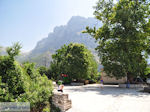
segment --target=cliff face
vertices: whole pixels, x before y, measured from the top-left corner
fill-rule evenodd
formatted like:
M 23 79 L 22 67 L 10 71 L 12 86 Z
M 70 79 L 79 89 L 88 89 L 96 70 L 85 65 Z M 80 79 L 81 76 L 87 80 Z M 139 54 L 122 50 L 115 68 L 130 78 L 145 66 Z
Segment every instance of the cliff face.
M 85 18 L 77 16 L 73 17 L 72 17 L 68 23 L 64 26 L 55 27 L 53 33 L 50 33 L 47 38 L 45 38 L 38 42 L 35 48 L 31 51 L 31 55 L 34 55 L 43 53 L 49 51 L 52 53 L 56 50 L 58 49 L 65 44 L 69 44 L 71 42 L 82 43 L 86 45 L 89 49 L 93 49 L 95 48 L 97 44 L 96 44 L 94 39 L 89 36 L 87 35 L 89 34 L 84 34 L 80 33 L 84 30 L 85 30 L 86 26 L 95 27 L 93 26 L 98 25 L 97 21 L 93 18 Z
M 32 50 L 28 56 L 18 59 L 22 62 L 23 61 L 28 61 L 35 62 L 39 65 L 46 65 L 43 63 L 46 63 L 45 59 L 50 59 L 46 62 L 49 63 L 50 63 L 51 59 L 51 55 L 58 49 L 65 44 L 67 45 L 68 44 L 72 42 L 73 43 L 81 43 L 85 45 L 89 49 L 94 52 L 95 52 L 94 49 L 97 45 L 97 44 L 94 39 L 87 34 L 83 34 L 82 31 L 85 30 L 86 26 L 94 27 L 95 26 L 100 27 L 101 25 L 102 24 L 98 23 L 96 19 L 92 18 L 86 18 L 78 16 L 75 16 L 71 18 L 67 24 L 63 26 L 59 26 L 55 27 L 53 32 L 48 35 L 48 37 L 43 39 L 37 43 L 36 47 Z M 47 57 L 47 51 L 49 55 Z M 45 61 L 42 61 L 43 60 Z

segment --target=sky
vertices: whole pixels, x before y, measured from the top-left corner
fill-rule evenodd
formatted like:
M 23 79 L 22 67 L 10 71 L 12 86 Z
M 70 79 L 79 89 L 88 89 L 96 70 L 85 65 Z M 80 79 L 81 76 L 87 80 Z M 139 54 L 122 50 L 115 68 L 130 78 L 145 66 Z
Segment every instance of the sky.
M 3 47 L 10 46 L 16 42 L 20 42 L 23 46 L 22 50 L 23 52 L 27 52 L 31 50 L 35 47 L 37 42 L 43 38 L 47 37 L 50 32 L 52 32 L 54 27 L 56 26 L 65 25 L 69 20 L 72 16 L 95 17 L 93 15 L 94 10 L 93 8 L 96 4 L 97 0 L 0 0 L 0 46 L 5 46 Z

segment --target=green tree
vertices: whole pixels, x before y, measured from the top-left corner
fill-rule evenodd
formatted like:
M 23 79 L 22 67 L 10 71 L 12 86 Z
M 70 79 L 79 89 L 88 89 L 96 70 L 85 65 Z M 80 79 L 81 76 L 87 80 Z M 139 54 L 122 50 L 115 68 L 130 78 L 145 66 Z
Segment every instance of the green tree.
M 7 94 L 3 95 L 3 99 L 4 98 L 2 101 L 6 101 L 4 100 L 10 101 L 14 101 L 18 96 L 26 91 L 27 87 L 25 86 L 24 86 L 27 80 L 27 76 L 25 75 L 23 75 L 22 69 L 19 64 L 19 63 L 14 60 L 14 56 L 18 55 L 19 51 L 18 47 L 19 48 L 21 48 L 19 44 L 17 43 L 15 44 L 11 47 L 7 49 L 8 56 L 0 56 L 0 74 L 2 83 L 5 84 L 6 89 L 7 88 L 9 96 L 7 97 Z M 5 99 L 6 96 L 7 98 Z
M 31 106 L 31 111 L 41 111 L 49 105 L 49 98 L 51 97 L 53 88 L 52 85 L 52 83 L 45 75 L 41 76 L 37 69 L 36 70 L 34 64 L 30 63 L 25 63 L 21 65 L 16 61 L 15 60 L 15 56 L 19 54 L 21 46 L 17 43 L 7 49 L 8 56 L 0 56 L 0 102 L 30 102 Z
M 58 50 L 57 49 L 56 54 L 52 55 L 53 60 L 50 67 L 51 71 L 54 75 L 55 77 L 59 78 L 59 75 L 63 73 L 63 74 L 67 74 L 70 81 L 73 79 L 78 79 L 76 80 L 85 79 L 94 78 L 94 77 L 97 73 L 97 64 L 92 54 L 83 44 L 71 43 L 67 46 L 65 45 L 61 47 L 62 48 Z
M 96 49 L 98 51 L 102 65 L 104 66 L 104 71 L 110 76 L 114 76 L 117 78 L 121 78 L 126 76 L 130 79 L 132 78 L 131 77 L 143 74 L 147 66 L 146 58 L 148 58 L 148 53 L 150 53 L 150 19 L 149 21 L 150 13 L 150 2 L 147 0 L 119 0 L 116 4 L 111 0 L 99 0 L 96 5 L 94 14 L 95 16 L 98 20 L 103 22 L 103 26 L 97 29 L 95 27 L 93 28 L 86 27 L 86 31 L 82 32 L 84 33 L 88 33 L 94 38 L 98 41 L 99 44 Z
M 20 43 L 18 42 L 14 44 L 13 45 L 12 47 L 8 47 L 7 50 L 7 54 L 8 52 L 9 57 L 14 59 L 15 56 L 19 55 L 20 51 L 21 47 L 22 48 Z

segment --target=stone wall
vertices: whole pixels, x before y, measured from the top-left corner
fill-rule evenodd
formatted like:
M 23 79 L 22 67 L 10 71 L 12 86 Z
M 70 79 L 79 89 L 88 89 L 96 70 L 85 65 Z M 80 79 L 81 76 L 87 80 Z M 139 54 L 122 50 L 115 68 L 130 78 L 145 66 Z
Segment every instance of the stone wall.
M 150 94 L 150 87 L 144 87 L 144 92 L 149 92 Z
M 125 77 L 121 79 L 120 79 L 116 80 L 118 79 L 111 77 L 113 78 L 106 76 L 108 75 L 104 72 L 102 72 L 102 75 L 104 83 L 109 84 L 120 84 L 121 82 L 121 84 L 126 82 L 126 77 Z
M 64 112 L 71 108 L 72 107 L 72 103 L 70 99 L 69 101 L 68 94 L 66 94 L 58 92 L 54 92 L 53 96 L 52 97 L 52 102 L 56 107 L 60 108 L 62 112 Z
M 131 84 L 130 83 L 129 88 L 143 88 L 148 86 L 145 84 Z M 124 88 L 126 88 L 126 84 L 119 84 L 119 87 Z
M 85 83 L 80 83 L 74 82 L 76 83 L 72 82 L 71 85 L 74 86 L 83 86 L 84 84 Z

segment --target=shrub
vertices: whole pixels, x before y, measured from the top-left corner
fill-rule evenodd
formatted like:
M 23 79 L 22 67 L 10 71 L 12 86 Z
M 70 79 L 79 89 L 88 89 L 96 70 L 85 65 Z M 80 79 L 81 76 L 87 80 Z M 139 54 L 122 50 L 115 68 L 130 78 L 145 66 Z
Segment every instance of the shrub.
M 49 110 L 45 108 L 48 108 L 47 105 L 50 105 L 49 100 L 49 99 L 52 95 L 53 86 L 52 85 L 52 81 L 48 80 L 47 76 L 43 75 L 41 76 L 37 69 L 36 70 L 33 63 L 25 63 L 22 65 L 15 61 L 14 56 L 15 56 L 20 52 L 14 50 L 19 50 L 18 44 L 16 45 L 15 45 L 11 48 L 9 48 L 8 52 L 8 56 L 0 56 L 0 102 L 30 102 L 31 106 L 31 111 L 35 112 L 40 111 Z
M 41 66 L 37 68 L 39 69 L 38 70 L 41 75 L 45 74 L 46 76 L 48 71 L 47 68 L 45 66 Z

